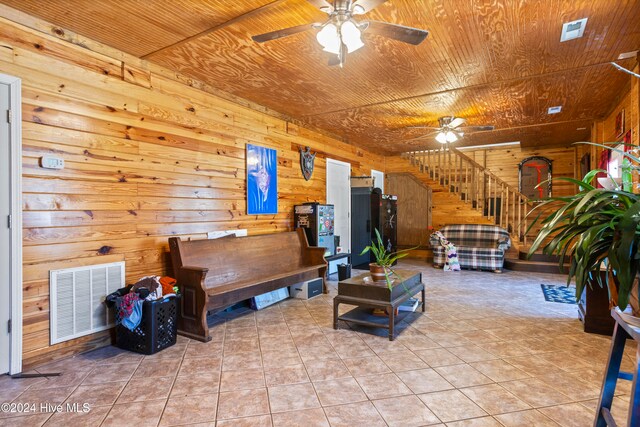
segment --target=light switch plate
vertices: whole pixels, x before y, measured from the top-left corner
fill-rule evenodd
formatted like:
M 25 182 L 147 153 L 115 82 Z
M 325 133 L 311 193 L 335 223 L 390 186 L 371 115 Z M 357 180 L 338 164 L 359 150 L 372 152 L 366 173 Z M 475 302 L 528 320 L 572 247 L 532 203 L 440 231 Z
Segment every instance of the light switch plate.
M 40 158 L 40 165 L 42 168 L 59 170 L 64 168 L 64 159 L 58 157 L 50 156 L 44 156 Z

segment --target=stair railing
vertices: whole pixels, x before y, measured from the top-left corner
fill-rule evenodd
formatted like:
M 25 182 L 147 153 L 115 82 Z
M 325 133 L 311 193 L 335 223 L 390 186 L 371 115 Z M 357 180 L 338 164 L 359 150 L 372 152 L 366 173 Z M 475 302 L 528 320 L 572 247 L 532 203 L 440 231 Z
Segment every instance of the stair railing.
M 508 230 L 511 235 L 517 237 L 519 242 L 526 245 L 528 224 L 527 214 L 533 206 L 526 196 L 481 165 L 451 146 L 444 146 L 440 149 L 416 151 L 403 153 L 402 157 L 407 159 L 431 180 L 435 181 L 448 191 L 459 195 L 460 199 L 482 213 L 482 215 L 496 224 Z

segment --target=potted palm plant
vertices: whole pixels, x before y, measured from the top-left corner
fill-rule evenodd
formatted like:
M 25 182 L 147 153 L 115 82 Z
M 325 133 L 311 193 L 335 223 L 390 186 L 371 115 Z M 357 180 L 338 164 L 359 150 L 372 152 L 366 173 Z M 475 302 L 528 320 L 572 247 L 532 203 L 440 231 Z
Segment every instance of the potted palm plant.
M 392 267 L 396 261 L 407 256 L 409 252 L 417 247 L 407 249 L 395 252 L 390 252 L 385 246 L 378 229 L 374 229 L 376 236 L 376 240 L 364 248 L 360 255 L 364 255 L 370 251 L 372 252 L 376 261 L 369 264 L 371 277 L 375 281 L 386 281 L 387 285 L 391 290 L 392 284 L 390 277 L 390 273 L 393 273 Z
M 596 281 L 600 286 L 607 285 L 611 302 L 624 311 L 630 303 L 636 316 L 639 314 L 636 278 L 640 269 L 640 195 L 631 192 L 630 173 L 623 174 L 622 188 L 616 180 L 609 176 L 611 182 L 603 188 L 597 188 L 591 184 L 597 174 L 607 171 L 592 170 L 581 180 L 565 177 L 554 178 L 578 185 L 579 192 L 571 196 L 546 198 L 529 213 L 540 212 L 531 225 L 538 223 L 543 226 L 529 251 L 529 257 L 540 248 L 547 254 L 559 255 L 561 270 L 568 255 L 571 259 L 567 285 L 574 277 L 576 285 L 576 300 L 580 299 L 587 283 Z M 625 151 L 606 145 L 590 143 L 583 143 L 598 146 L 620 153 L 628 159 L 640 164 L 640 159 Z M 607 272 L 604 283 L 600 273 L 603 269 Z M 627 161 L 628 167 L 638 170 Z

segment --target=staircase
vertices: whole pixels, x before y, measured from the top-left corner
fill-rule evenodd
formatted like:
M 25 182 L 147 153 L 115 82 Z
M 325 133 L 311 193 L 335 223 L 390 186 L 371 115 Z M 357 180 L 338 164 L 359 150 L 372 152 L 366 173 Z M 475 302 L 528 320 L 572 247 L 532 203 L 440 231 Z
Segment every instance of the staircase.
M 570 259 L 566 257 L 562 271 L 559 266 L 559 257 L 554 255 L 548 255 L 540 253 L 534 253 L 531 258 L 527 258 L 528 248 L 521 248 L 518 252 L 517 257 L 509 256 L 505 259 L 504 267 L 508 270 L 543 273 L 551 273 L 558 274 L 562 273 L 566 274 L 570 268 Z
M 516 249 L 528 242 L 527 230 L 528 224 L 527 213 L 532 207 L 526 196 L 453 147 L 443 145 L 443 149 L 409 152 L 389 159 L 387 163 L 387 173 L 410 172 L 433 190 L 432 213 L 432 225 L 436 230 L 447 224 L 462 224 L 466 223 L 495 224 L 507 229 L 512 236 L 512 241 Z

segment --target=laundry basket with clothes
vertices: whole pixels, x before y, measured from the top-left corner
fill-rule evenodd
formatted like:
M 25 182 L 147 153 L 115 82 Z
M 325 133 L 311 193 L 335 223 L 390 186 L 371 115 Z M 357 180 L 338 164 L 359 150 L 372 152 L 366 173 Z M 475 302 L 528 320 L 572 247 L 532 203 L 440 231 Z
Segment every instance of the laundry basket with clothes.
M 121 289 L 107 296 L 106 303 L 111 308 L 115 308 L 116 332 L 116 346 L 127 350 L 149 355 L 160 351 L 175 344 L 177 337 L 177 314 L 179 298 L 175 279 L 168 277 L 148 276 L 141 279 L 136 283 Z

